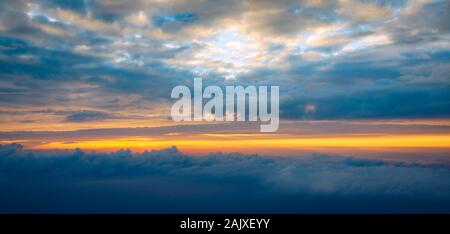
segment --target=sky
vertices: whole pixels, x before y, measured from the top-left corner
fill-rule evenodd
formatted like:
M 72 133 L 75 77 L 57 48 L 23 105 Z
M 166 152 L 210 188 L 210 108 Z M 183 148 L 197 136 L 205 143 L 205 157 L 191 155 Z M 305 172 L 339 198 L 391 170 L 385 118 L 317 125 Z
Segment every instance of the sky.
M 450 1 L 440 0 L 357 1 L 353 0 L 225 0 L 135 0 L 129 1 L 107 0 L 45 0 L 39 1 L 1 0 L 0 9 L 0 213 L 35 212 L 292 212 L 450 212 L 450 25 Z M 172 106 L 171 90 L 180 84 L 193 88 L 194 78 L 202 78 L 204 85 L 280 86 L 280 124 L 277 132 L 260 133 L 260 122 L 174 122 L 169 114 Z
M 243 137 L 263 145 L 268 145 L 260 137 L 281 141 L 285 155 L 298 148 L 305 149 L 304 137 L 313 137 L 311 145 L 324 148 L 369 147 L 384 148 L 431 147 L 440 149 L 449 147 L 449 47 L 449 1 L 443 1 L 301 1 L 86 1 L 2 1 L 0 13 L 0 122 L 2 127 L 0 139 L 3 143 L 20 142 L 28 147 L 39 149 L 84 147 L 83 148 L 112 151 L 118 148 L 133 148 L 138 151 L 176 145 L 187 152 L 210 152 L 224 148 L 213 147 L 216 137 L 207 134 L 249 134 Z M 192 86 L 195 77 L 203 78 L 205 85 L 280 85 L 280 130 L 272 135 L 260 136 L 252 124 L 230 126 L 219 122 L 213 127 L 204 127 L 202 123 L 182 123 L 171 121 L 170 108 L 174 101 L 170 96 L 171 89 L 178 85 Z M 252 145 L 244 149 L 234 144 L 241 140 L 234 135 L 228 135 L 226 150 L 263 152 Z M 119 129 L 126 133 L 126 138 L 117 131 L 112 134 L 76 134 L 79 129 Z M 35 137 L 40 132 L 59 131 L 46 139 Z M 158 135 L 161 127 L 190 125 L 171 128 Z M 24 131 L 33 133 L 13 137 Z M 352 148 L 347 153 L 356 152 Z
M 34 149 L 67 148 L 77 147 L 110 151 L 119 148 L 134 148 L 139 151 L 175 145 L 188 152 L 213 151 L 217 134 L 248 134 L 243 137 L 262 145 L 267 145 L 260 137 L 281 141 L 286 155 L 295 148 L 305 148 L 304 137 L 312 137 L 312 147 L 340 148 L 349 147 L 405 148 L 413 146 L 439 148 L 449 148 L 449 72 L 450 68 L 449 21 L 449 1 L 412 1 L 232 1 L 86 1 L 2 1 L 0 31 L 0 103 L 1 143 L 19 142 Z M 175 123 L 170 116 L 170 107 L 176 101 L 170 98 L 171 89 L 178 85 L 192 86 L 195 77 L 203 78 L 205 85 L 279 85 L 281 129 L 273 135 L 260 136 L 252 124 L 237 125 L 229 131 L 229 125 L 218 122 L 212 127 L 203 127 L 203 123 Z M 117 132 L 100 136 L 75 133 L 81 129 L 119 129 L 126 133 L 126 137 Z M 239 151 L 239 137 L 228 135 L 226 149 Z M 47 139 L 39 139 L 34 135 L 49 131 L 59 131 Z M 187 125 L 190 127 L 174 127 L 162 134 L 158 134 L 160 127 Z M 245 151 L 267 152 L 251 145 Z M 17 132 L 34 131 L 16 138 Z M 328 134 L 330 128 L 336 129 L 333 135 Z M 310 128 L 305 135 L 304 128 Z

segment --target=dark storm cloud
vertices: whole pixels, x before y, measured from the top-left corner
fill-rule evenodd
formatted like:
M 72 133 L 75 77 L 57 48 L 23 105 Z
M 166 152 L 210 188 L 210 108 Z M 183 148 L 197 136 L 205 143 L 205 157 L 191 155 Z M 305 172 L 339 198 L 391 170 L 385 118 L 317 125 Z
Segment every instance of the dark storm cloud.
M 346 60 L 334 61 L 330 64 L 319 62 L 307 62 L 292 66 L 292 76 L 298 75 L 298 78 L 287 87 L 282 85 L 281 89 L 286 89 L 289 93 L 280 106 L 281 116 L 285 118 L 314 119 L 399 118 L 448 118 L 450 114 L 449 77 L 448 72 L 450 68 L 448 51 L 432 51 L 428 52 L 410 51 L 397 59 L 383 58 L 375 61 L 370 51 L 366 56 L 354 55 Z M 314 110 L 306 111 L 307 105 L 314 106 Z M 289 92 L 290 88 L 295 87 L 297 92 Z M 327 69 L 321 69 L 324 65 Z M 390 52 L 386 52 L 388 57 Z
M 11 75 L 19 74 L 31 76 L 38 79 L 77 79 L 73 72 L 77 72 L 74 66 L 81 66 L 98 62 L 95 57 L 78 54 L 62 49 L 46 49 L 30 44 L 24 40 L 7 37 L 0 37 L 0 45 L 2 48 L 1 55 L 5 56 L 0 61 L 1 73 Z M 25 61 L 21 61 L 19 60 L 25 56 Z M 26 61 L 28 57 L 30 61 Z
M 296 99 L 285 101 L 281 106 L 280 115 L 285 118 L 294 119 L 347 119 L 370 118 L 446 118 L 450 117 L 450 96 L 448 91 L 448 87 L 435 87 L 421 88 L 410 86 L 408 87 L 395 87 L 366 91 L 349 91 L 348 94 L 332 95 L 322 98 L 312 98 L 307 96 L 303 96 Z M 308 105 L 313 105 L 315 110 L 311 111 L 306 110 Z
M 72 93 L 89 93 L 112 92 L 116 94 L 125 93 L 133 93 L 141 95 L 144 99 L 153 100 L 168 99 L 172 87 L 183 80 L 192 77 L 191 73 L 181 70 L 174 69 L 158 62 L 154 62 L 146 67 L 152 69 L 130 69 L 109 64 L 105 64 L 103 58 L 93 55 L 87 55 L 75 53 L 69 50 L 60 49 L 45 49 L 34 45 L 24 40 L 10 37 L 0 37 L 0 44 L 2 48 L 0 60 L 0 73 L 3 79 L 11 87 L 4 87 L 0 99 L 5 103 L 30 104 L 42 105 L 60 102 L 64 103 L 66 95 Z M 65 88 L 70 81 L 79 84 L 96 85 L 100 88 Z M 54 96 L 62 97 L 55 100 Z

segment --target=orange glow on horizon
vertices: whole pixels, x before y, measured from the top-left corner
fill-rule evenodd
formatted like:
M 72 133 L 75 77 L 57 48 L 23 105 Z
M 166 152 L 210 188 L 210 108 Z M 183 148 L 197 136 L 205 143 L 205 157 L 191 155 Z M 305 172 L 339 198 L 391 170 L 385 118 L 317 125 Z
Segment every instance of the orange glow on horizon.
M 186 152 L 216 152 L 220 151 L 227 152 L 235 151 L 244 152 L 257 152 L 262 149 L 270 151 L 301 150 L 328 148 L 366 149 L 368 150 L 388 148 L 392 149 L 411 148 L 425 148 L 450 149 L 450 134 L 434 135 L 366 135 L 344 136 L 325 136 L 301 137 L 289 135 L 279 136 L 281 135 L 247 134 L 218 134 L 208 134 L 207 136 L 203 135 L 191 136 L 186 139 L 178 138 L 174 136 L 163 138 L 129 137 L 130 138 L 117 138 L 109 140 L 85 140 L 73 142 L 62 142 L 58 141 L 46 143 L 34 146 L 33 149 L 45 150 L 56 149 L 70 149 L 79 148 L 87 150 L 110 151 L 121 149 L 129 149 L 139 152 L 146 150 L 161 149 L 176 146 Z

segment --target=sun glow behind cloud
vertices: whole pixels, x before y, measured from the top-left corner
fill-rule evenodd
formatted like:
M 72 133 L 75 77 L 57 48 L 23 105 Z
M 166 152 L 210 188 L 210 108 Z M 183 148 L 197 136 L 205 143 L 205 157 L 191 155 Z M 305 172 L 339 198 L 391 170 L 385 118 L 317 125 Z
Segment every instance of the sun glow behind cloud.
M 185 153 L 230 152 L 236 152 L 255 153 L 267 155 L 299 155 L 313 153 L 335 153 L 359 156 L 366 156 L 375 153 L 416 154 L 420 152 L 424 155 L 437 154 L 448 154 L 450 150 L 450 136 L 448 132 L 449 125 L 448 121 L 424 120 L 411 121 L 407 120 L 363 121 L 294 121 L 281 123 L 279 132 L 268 134 L 258 133 L 258 124 L 249 125 L 245 123 L 237 124 L 214 123 L 175 125 L 168 124 L 145 128 L 118 128 L 88 129 L 77 131 L 68 131 L 48 132 L 44 131 L 26 132 L 12 132 L 0 134 L 0 140 L 4 143 L 19 142 L 27 148 L 41 150 L 81 148 L 85 150 L 106 151 L 113 151 L 121 149 L 130 149 L 136 152 L 159 149 L 176 146 Z
M 35 149 L 47 150 L 56 149 L 70 149 L 79 148 L 87 150 L 108 151 L 113 151 L 121 149 L 130 149 L 136 152 L 140 152 L 147 150 L 164 149 L 172 146 L 176 146 L 186 153 L 217 152 L 219 151 L 226 152 L 243 152 L 248 153 L 271 154 L 275 152 L 282 154 L 306 151 L 327 152 L 351 152 L 356 149 L 360 151 L 387 150 L 402 152 L 424 149 L 429 153 L 436 152 L 450 152 L 450 135 L 446 134 L 438 135 L 364 135 L 334 136 L 319 136 L 301 137 L 290 135 L 268 134 L 206 134 L 183 136 L 170 135 L 170 136 L 154 138 L 136 137 L 118 138 L 107 140 L 85 140 L 70 142 L 52 142 L 40 144 L 33 147 Z

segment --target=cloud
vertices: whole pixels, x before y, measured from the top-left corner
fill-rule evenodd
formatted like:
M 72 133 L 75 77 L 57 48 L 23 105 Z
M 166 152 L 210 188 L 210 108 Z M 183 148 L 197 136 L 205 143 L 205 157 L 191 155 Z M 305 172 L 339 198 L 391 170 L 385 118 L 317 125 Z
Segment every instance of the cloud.
M 78 149 L 71 151 L 29 151 L 16 144 L 0 146 L 0 186 L 2 190 L 0 196 L 1 212 L 187 212 L 366 212 L 448 212 L 450 208 L 450 193 L 449 168 L 445 166 L 381 161 L 329 155 L 314 155 L 302 157 L 263 157 L 255 155 L 229 154 L 217 153 L 206 156 L 191 156 L 181 153 L 174 147 L 164 150 L 147 152 L 136 154 L 128 150 L 124 150 L 108 153 L 85 152 Z
M 331 97 L 315 98 L 304 96 L 296 98 L 282 103 L 280 113 L 283 118 L 294 119 L 351 119 L 402 118 L 448 118 L 450 114 L 447 110 L 450 107 L 447 101 L 449 97 L 446 88 L 427 88 L 405 87 L 400 90 L 390 87 L 384 89 L 365 91 L 361 91 L 346 95 L 345 94 L 337 95 L 332 97 L 333 101 L 329 101 Z M 310 103 L 315 103 L 316 107 L 314 112 L 306 112 L 304 111 Z
M 384 19 L 388 18 L 391 13 L 391 8 L 388 4 L 384 5 L 368 2 L 364 2 L 348 0 L 342 0 L 340 8 L 339 7 L 338 12 L 359 21 L 370 21 Z
M 113 1 L 58 1 L 48 0 L 39 2 L 23 1 L 2 1 L 0 19 L 0 86 L 0 105 L 5 108 L 12 104 L 17 108 L 38 108 L 54 106 L 69 106 L 75 109 L 93 109 L 110 114 L 120 111 L 134 113 L 146 109 L 157 109 L 171 104 L 170 89 L 177 85 L 191 84 L 193 77 L 202 76 L 207 83 L 221 86 L 230 84 L 243 85 L 279 85 L 282 95 L 280 102 L 284 107 L 299 106 L 291 110 L 283 110 L 286 118 L 303 118 L 304 104 L 318 103 L 315 113 L 307 118 L 333 119 L 345 118 L 343 106 L 358 105 L 358 110 L 348 114 L 353 118 L 417 118 L 418 112 L 425 113 L 419 117 L 438 118 L 447 117 L 448 101 L 443 93 L 448 92 L 448 82 L 449 26 L 448 1 L 292 1 L 194 1 L 135 1 L 128 3 Z M 417 106 L 415 101 L 400 104 L 393 98 L 405 95 L 409 97 L 422 96 L 429 103 L 420 103 L 420 111 L 411 111 Z M 384 93 L 382 100 L 370 98 L 374 93 Z M 127 106 L 117 104 L 125 102 Z
M 66 121 L 71 122 L 79 122 L 94 121 L 103 120 L 107 118 L 108 118 L 108 114 L 103 112 L 87 110 L 84 110 L 71 114 L 66 117 Z

